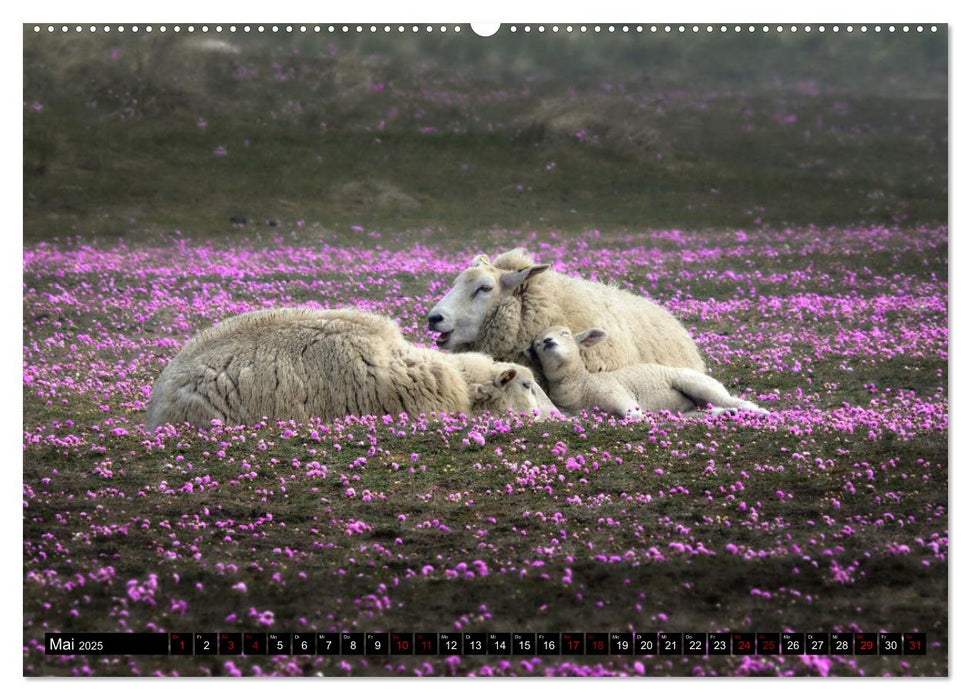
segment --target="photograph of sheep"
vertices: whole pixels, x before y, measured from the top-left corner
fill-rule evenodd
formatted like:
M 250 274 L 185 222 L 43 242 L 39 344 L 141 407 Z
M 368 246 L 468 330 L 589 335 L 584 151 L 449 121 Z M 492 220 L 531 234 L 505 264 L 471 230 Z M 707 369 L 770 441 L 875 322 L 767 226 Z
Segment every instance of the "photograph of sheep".
M 463 25 L 25 25 L 23 31 L 23 381 L 22 496 L 23 676 L 77 677 L 945 677 L 949 675 L 948 27 L 942 24 L 766 25 L 505 25 L 488 38 Z M 922 653 L 866 653 L 866 648 L 767 648 L 748 655 L 692 647 L 545 653 L 540 647 L 427 650 L 414 635 L 559 635 L 737 634 L 924 635 Z M 45 653 L 46 633 L 215 634 L 245 641 L 243 654 Z M 415 643 L 414 654 L 348 646 L 374 632 Z M 344 635 L 345 654 L 324 647 Z

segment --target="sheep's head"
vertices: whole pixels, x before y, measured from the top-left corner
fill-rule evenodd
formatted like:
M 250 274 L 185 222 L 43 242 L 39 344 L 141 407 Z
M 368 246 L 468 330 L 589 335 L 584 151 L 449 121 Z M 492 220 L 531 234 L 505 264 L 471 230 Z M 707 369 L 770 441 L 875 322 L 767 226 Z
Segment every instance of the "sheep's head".
M 489 314 L 504 300 L 516 293 L 527 280 L 549 269 L 549 265 L 532 265 L 513 270 L 495 267 L 484 254 L 475 257 L 470 266 L 458 275 L 451 290 L 429 311 L 428 320 L 429 329 L 440 334 L 435 342 L 440 348 L 451 351 L 461 351 L 473 347 Z
M 554 326 L 547 329 L 536 338 L 530 347 L 526 349 L 526 353 L 537 360 L 547 374 L 556 370 L 578 364 L 582 365 L 579 355 L 579 348 L 584 347 L 591 347 L 603 341 L 607 336 L 607 332 L 597 328 L 590 329 L 575 335 L 567 328 L 563 326 Z
M 473 392 L 473 409 L 503 412 L 510 408 L 517 412 L 534 414 L 542 420 L 558 411 L 535 380 L 531 371 L 526 367 L 511 363 L 495 363 L 493 381 L 476 386 Z

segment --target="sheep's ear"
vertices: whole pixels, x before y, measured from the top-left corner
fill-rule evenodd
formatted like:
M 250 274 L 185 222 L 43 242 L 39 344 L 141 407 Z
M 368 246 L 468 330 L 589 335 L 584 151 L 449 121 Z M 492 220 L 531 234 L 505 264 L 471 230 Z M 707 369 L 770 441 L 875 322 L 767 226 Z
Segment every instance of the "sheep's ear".
M 582 347 L 591 347 L 598 344 L 607 338 L 607 332 L 598 328 L 593 328 L 577 334 L 574 337 L 577 344 Z
M 501 275 L 500 280 L 503 288 L 508 291 L 515 289 L 524 282 L 534 276 L 547 271 L 551 266 L 547 264 L 543 264 L 524 268 L 517 271 L 508 272 Z
M 521 352 L 523 354 L 531 361 L 536 361 L 536 355 L 533 349 L 532 345 L 528 345 L 522 349 Z
M 471 262 L 469 267 L 475 267 L 477 266 L 489 264 L 489 259 L 487 255 L 483 254 L 478 254 Z
M 517 370 L 513 368 L 509 368 L 497 375 L 494 381 L 495 385 L 501 388 L 507 386 L 517 375 Z

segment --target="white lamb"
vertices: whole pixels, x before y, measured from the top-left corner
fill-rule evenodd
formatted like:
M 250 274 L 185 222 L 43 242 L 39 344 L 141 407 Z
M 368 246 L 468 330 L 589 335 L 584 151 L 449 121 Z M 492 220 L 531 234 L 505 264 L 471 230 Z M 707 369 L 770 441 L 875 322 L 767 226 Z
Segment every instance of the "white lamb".
M 349 415 L 386 415 L 507 410 L 537 412 L 544 418 L 555 409 L 526 367 L 497 362 L 479 353 L 451 355 L 417 346 L 404 339 L 395 323 L 388 318 L 351 309 L 319 311 L 300 307 L 249 312 L 226 320 L 192 338 L 163 371 L 154 385 L 147 408 L 146 426 L 150 431 L 165 423 L 209 426 L 213 418 L 229 424 L 255 424 L 263 418 L 303 421 L 312 418 L 328 420 Z
M 499 360 L 529 364 L 523 350 L 547 327 L 562 324 L 574 328 L 603 327 L 610 335 L 610 341 L 581 353 L 586 368 L 592 372 L 612 371 L 631 365 L 647 362 L 705 372 L 705 364 L 694 341 L 676 318 L 662 307 L 645 298 L 615 287 L 550 271 L 550 265 L 535 263 L 531 255 L 521 248 L 501 254 L 492 264 L 485 255 L 477 256 L 468 268 L 459 274 L 452 289 L 428 313 L 429 330 L 440 332 L 436 342 L 439 347 L 453 352 L 472 351 L 483 352 Z
M 731 396 L 723 385 L 712 377 L 692 369 L 669 367 L 657 364 L 639 364 L 608 372 L 590 373 L 580 359 L 579 348 L 595 346 L 607 337 L 607 332 L 595 327 L 575 335 L 564 326 L 554 326 L 539 334 L 527 350 L 535 354 L 549 385 L 549 397 L 561 410 L 574 414 L 582 410 L 597 407 L 620 417 L 640 418 L 644 412 L 668 411 L 680 412 L 713 405 L 713 412 L 736 411 L 768 412 L 754 403 Z

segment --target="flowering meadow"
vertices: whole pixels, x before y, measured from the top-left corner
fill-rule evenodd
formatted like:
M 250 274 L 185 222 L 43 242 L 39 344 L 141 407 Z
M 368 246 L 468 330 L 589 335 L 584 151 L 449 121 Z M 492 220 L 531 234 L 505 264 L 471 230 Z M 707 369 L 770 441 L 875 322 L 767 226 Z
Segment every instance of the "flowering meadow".
M 25 671 L 29 673 L 122 674 L 491 674 L 514 675 L 942 673 L 946 671 L 947 473 L 947 284 L 935 274 L 946 248 L 946 229 L 805 230 L 704 233 L 661 231 L 605 237 L 595 231 L 562 242 L 553 236 L 524 242 L 563 272 L 612 282 L 661 300 L 691 328 L 718 379 L 772 410 L 772 414 L 688 418 L 661 414 L 632 424 L 596 414 L 547 424 L 510 416 L 384 416 L 305 425 L 218 426 L 206 433 L 172 426 L 153 436 L 144 432 L 143 411 L 155 375 L 192 334 L 229 315 L 274 305 L 353 306 L 393 316 L 412 340 L 430 344 L 423 316 L 476 251 L 415 244 L 392 252 L 374 246 L 362 231 L 360 245 L 294 244 L 282 235 L 266 247 L 171 240 L 161 247 L 39 245 L 24 250 Z M 195 659 L 42 657 L 42 632 L 51 630 L 154 631 L 388 631 L 421 628 L 435 631 L 860 630 L 926 631 L 932 646 L 928 657 L 495 659 L 291 657 L 205 661 Z M 886 260 L 886 269 L 870 269 L 870 260 Z
M 563 90 L 551 115 L 552 83 L 499 76 L 486 88 L 416 60 L 407 69 L 337 47 L 210 56 L 180 94 L 155 85 L 147 98 L 123 65 L 138 46 L 100 39 L 94 65 L 117 85 L 77 101 L 46 92 L 40 41 L 28 36 L 25 75 L 25 221 L 23 255 L 23 672 L 29 676 L 944 676 L 948 675 L 948 229 L 946 223 L 946 102 L 894 96 L 876 104 L 821 79 L 766 98 L 745 86 L 665 92 L 646 77 Z M 613 284 L 663 304 L 692 332 L 714 377 L 770 414 L 657 415 L 626 422 L 595 411 L 547 423 L 516 415 L 350 416 L 338 421 L 144 429 L 144 410 L 155 378 L 191 336 L 234 314 L 269 307 L 358 308 L 394 317 L 409 340 L 432 347 L 425 315 L 477 253 L 493 254 L 520 245 L 559 272 Z M 782 632 L 925 632 L 925 656 L 220 656 L 44 655 L 44 632 Z M 306 93 L 304 102 L 250 103 L 260 85 Z M 625 109 L 622 123 L 592 112 L 598 99 Z M 206 76 L 241 101 L 203 96 Z M 906 76 L 872 81 L 874 87 L 927 85 Z M 342 76 L 314 93 L 321 65 Z M 508 117 L 525 105 L 534 111 L 533 125 Z

